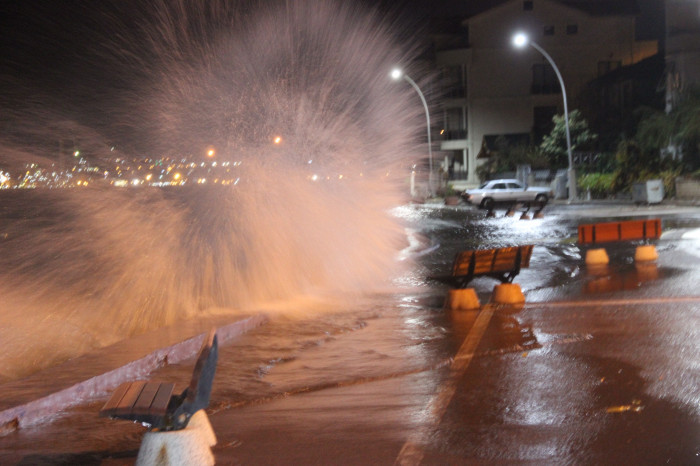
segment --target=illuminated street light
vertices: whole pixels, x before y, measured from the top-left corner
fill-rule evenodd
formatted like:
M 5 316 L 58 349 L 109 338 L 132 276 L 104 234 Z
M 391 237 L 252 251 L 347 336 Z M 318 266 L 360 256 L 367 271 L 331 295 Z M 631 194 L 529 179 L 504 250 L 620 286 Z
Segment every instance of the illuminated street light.
M 513 45 L 518 48 L 523 48 L 527 45 L 530 45 L 542 54 L 547 60 L 553 68 L 559 81 L 563 98 L 565 127 L 568 159 L 569 200 L 570 203 L 575 200 L 577 196 L 577 186 L 575 170 L 573 164 L 568 112 L 567 100 L 567 96 L 562 76 L 558 68 L 552 58 L 543 48 L 533 41 L 531 41 L 525 33 L 518 33 L 513 36 Z
M 431 129 L 429 111 L 425 97 L 416 83 L 411 78 L 398 68 L 396 68 L 391 71 L 390 75 L 393 80 L 397 81 L 402 78 L 406 80 L 417 92 L 423 104 L 425 110 L 427 123 L 428 146 L 429 160 L 429 175 L 428 179 L 429 191 L 429 195 L 433 196 L 433 186 L 432 182 L 433 170 L 433 166 L 431 142 Z
M 208 157 L 213 157 L 215 155 L 215 151 L 213 149 L 209 149 L 207 153 Z
M 278 145 L 281 144 L 282 140 L 283 139 L 279 136 L 276 136 L 273 141 L 274 143 L 274 144 Z

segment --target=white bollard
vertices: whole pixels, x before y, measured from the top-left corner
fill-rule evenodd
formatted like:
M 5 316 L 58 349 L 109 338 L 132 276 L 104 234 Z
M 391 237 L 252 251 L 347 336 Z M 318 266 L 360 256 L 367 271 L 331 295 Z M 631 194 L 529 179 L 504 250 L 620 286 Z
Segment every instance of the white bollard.
M 215 465 L 215 459 L 210 447 L 216 444 L 216 437 L 206 414 L 203 410 L 199 410 L 193 415 L 185 429 L 174 431 L 149 431 L 144 435 L 136 461 L 136 466 L 188 466 L 192 465 L 211 466 Z

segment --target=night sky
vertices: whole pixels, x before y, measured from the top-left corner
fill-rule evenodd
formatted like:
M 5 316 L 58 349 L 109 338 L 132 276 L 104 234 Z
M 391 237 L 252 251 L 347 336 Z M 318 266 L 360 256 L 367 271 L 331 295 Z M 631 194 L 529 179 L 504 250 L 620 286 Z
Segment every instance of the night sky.
M 100 0 L 23 0 L 0 2 L 0 104 L 5 110 L 0 117 L 0 133 L 7 133 L 17 126 L 17 120 L 26 117 L 19 113 L 13 113 L 12 109 L 39 105 L 60 110 L 61 116 L 112 133 L 115 138 L 120 137 L 119 128 L 110 128 L 110 113 L 99 109 L 109 108 L 112 101 L 129 92 L 131 86 L 138 86 L 140 77 L 132 72 L 125 76 L 109 55 L 124 53 L 120 60 L 128 60 L 128 51 L 110 49 L 123 35 L 127 42 L 136 44 L 140 41 L 138 25 L 149 21 L 148 15 L 157 14 L 157 8 L 143 7 L 167 0 Z M 399 40 L 419 38 L 426 45 L 430 19 L 458 15 L 466 15 L 481 11 L 505 0 L 475 0 L 469 1 L 439 0 L 357 0 L 358 4 L 379 9 L 381 15 L 406 35 Z M 638 39 L 660 38 L 663 31 L 663 0 L 638 0 L 640 15 L 638 22 Z M 257 0 L 239 0 L 238 5 L 257 4 Z M 584 0 L 590 3 L 598 0 Z
M 71 0 L 25 0 L 13 2 L 0 1 L 0 56 L 3 62 L 3 72 L 11 71 L 23 78 L 33 76 L 38 69 L 43 78 L 61 78 L 52 73 L 52 69 L 67 67 L 84 47 L 91 45 L 91 41 L 100 40 L 106 18 L 118 17 L 122 22 L 122 27 L 127 28 L 142 19 L 130 5 L 141 3 L 134 0 L 111 1 Z M 506 0 L 387 0 L 381 1 L 366 0 L 358 2 L 383 10 L 394 21 L 414 22 L 413 26 L 426 24 L 430 18 L 467 15 L 481 11 Z M 663 0 L 635 0 L 640 12 L 637 24 L 637 34 L 640 39 L 661 38 L 663 31 Z M 593 0 L 568 0 L 568 3 L 612 3 L 607 1 Z M 628 3 L 628 0 L 620 0 L 614 3 Z

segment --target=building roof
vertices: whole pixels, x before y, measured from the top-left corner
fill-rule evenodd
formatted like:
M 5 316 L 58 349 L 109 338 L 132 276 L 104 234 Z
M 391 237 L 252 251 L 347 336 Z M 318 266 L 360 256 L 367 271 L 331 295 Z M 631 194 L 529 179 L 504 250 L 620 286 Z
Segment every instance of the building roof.
M 567 6 L 578 9 L 594 16 L 619 15 L 637 15 L 640 11 L 637 0 L 551 0 Z M 506 3 L 511 0 L 474 0 L 466 2 L 459 2 L 465 6 L 455 8 L 455 14 L 460 15 L 464 18 L 470 18 L 476 16 L 500 5 Z
M 622 15 L 636 15 L 640 13 L 640 10 L 636 0 L 555 0 L 567 6 L 581 10 L 593 16 Z

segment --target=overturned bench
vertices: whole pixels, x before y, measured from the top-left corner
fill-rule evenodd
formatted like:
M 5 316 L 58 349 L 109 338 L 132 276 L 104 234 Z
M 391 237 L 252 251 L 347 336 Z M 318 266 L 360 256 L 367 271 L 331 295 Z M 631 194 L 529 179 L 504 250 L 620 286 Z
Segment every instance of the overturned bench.
M 174 383 L 168 382 L 136 381 L 124 383 L 118 387 L 100 411 L 98 416 L 132 421 L 150 427 L 142 442 L 136 464 L 161 464 L 164 456 L 170 459 L 162 464 L 214 464 L 214 460 L 210 447 L 216 443 L 216 438 L 204 410 L 209 404 L 218 356 L 218 346 L 215 328 L 205 336 L 200 348 L 190 382 L 183 392 L 173 395 Z
M 208 406 L 218 357 L 218 348 L 215 330 L 213 328 L 203 340 L 189 385 L 181 394 L 173 396 L 174 383 L 166 382 L 134 381 L 120 385 L 100 411 L 98 416 L 129 420 L 146 425 L 155 430 L 177 430 L 185 428 L 191 416 L 200 409 L 204 409 Z
M 455 288 L 466 288 L 473 279 L 480 276 L 486 276 L 497 279 L 504 283 L 512 283 L 513 279 L 520 273 L 521 268 L 528 268 L 534 245 L 519 246 L 479 250 L 469 250 L 458 253 L 453 263 L 451 274 L 446 276 L 435 276 L 431 278 L 448 284 Z

